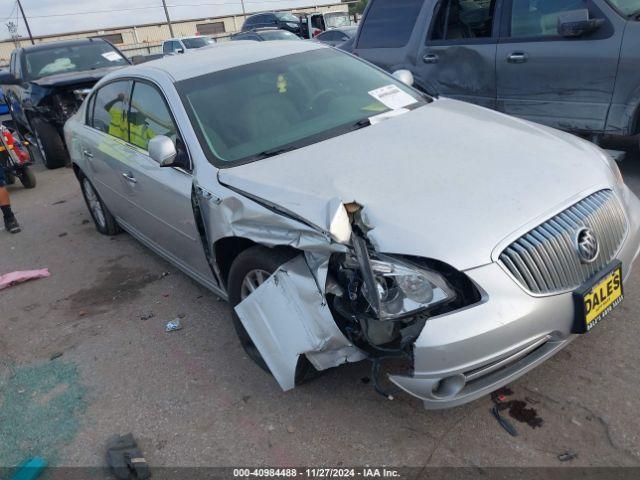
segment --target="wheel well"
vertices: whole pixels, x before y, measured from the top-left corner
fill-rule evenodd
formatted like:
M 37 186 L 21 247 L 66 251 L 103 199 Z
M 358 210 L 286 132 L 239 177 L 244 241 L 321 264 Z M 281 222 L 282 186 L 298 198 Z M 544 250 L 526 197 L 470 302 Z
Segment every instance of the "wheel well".
M 215 260 L 220 270 L 221 279 L 226 286 L 230 269 L 233 262 L 238 255 L 249 248 L 257 244 L 251 240 L 240 237 L 229 237 L 218 240 L 214 245 L 214 250 Z
M 214 245 L 214 252 L 215 260 L 220 271 L 220 275 L 226 289 L 231 267 L 235 259 L 244 251 L 252 247 L 260 244 L 252 240 L 242 237 L 228 237 L 218 240 Z M 273 250 L 277 250 L 289 252 L 292 258 L 297 254 L 301 253 L 300 251 L 288 246 L 275 246 Z

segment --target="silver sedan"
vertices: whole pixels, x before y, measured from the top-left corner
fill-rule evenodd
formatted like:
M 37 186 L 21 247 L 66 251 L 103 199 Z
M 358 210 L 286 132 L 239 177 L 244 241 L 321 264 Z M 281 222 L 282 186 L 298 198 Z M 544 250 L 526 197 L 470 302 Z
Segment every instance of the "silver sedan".
M 322 371 L 349 362 L 371 360 L 375 388 L 386 396 L 399 388 L 421 399 L 426 408 L 445 408 L 468 402 L 515 380 L 603 321 L 624 300 L 624 283 L 640 250 L 640 200 L 626 187 L 614 161 L 598 147 L 571 135 L 457 101 L 431 98 L 412 88 L 409 71 L 390 75 L 350 55 L 316 44 L 301 42 L 246 42 L 238 41 L 121 70 L 102 79 L 64 129 L 74 169 L 98 230 L 109 236 L 125 230 L 232 305 L 232 319 L 244 349 L 285 391 Z M 393 374 L 378 379 L 382 363 L 393 358 Z

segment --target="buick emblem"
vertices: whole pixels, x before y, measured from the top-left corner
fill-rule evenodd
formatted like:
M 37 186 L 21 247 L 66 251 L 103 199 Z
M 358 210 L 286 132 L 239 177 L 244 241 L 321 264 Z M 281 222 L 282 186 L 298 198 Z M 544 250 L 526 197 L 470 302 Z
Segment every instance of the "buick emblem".
M 592 263 L 598 257 L 599 251 L 599 243 L 593 231 L 588 228 L 583 228 L 576 234 L 576 247 L 580 260 L 584 263 Z

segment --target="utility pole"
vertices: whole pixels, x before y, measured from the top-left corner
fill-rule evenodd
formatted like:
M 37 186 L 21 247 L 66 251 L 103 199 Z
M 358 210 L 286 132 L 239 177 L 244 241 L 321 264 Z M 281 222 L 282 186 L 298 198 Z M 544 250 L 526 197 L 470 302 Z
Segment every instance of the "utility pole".
M 242 12 L 244 17 L 246 17 L 246 13 L 244 0 L 240 0 L 241 2 Z
M 166 0 L 162 0 L 163 5 L 165 14 L 171 37 L 173 38 L 175 37 L 169 13 L 168 8 L 166 4 Z
M 27 18 L 25 14 L 20 0 L 17 0 L 17 3 L 23 18 L 32 45 L 35 45 L 35 41 L 34 41 L 32 33 L 28 23 Z

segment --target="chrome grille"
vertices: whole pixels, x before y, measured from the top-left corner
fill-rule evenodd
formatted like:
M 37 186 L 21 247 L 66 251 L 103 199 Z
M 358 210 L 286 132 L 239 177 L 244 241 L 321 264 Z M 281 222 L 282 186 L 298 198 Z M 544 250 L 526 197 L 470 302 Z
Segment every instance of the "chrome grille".
M 613 260 L 625 238 L 628 227 L 622 207 L 611 190 L 602 190 L 589 196 L 527 233 L 507 247 L 500 255 L 499 260 L 520 284 L 525 289 L 534 294 L 543 295 L 562 293 L 576 289 Z M 583 263 L 580 259 L 576 245 L 576 236 L 582 228 L 590 228 L 597 238 L 600 248 L 597 258 L 591 263 Z

